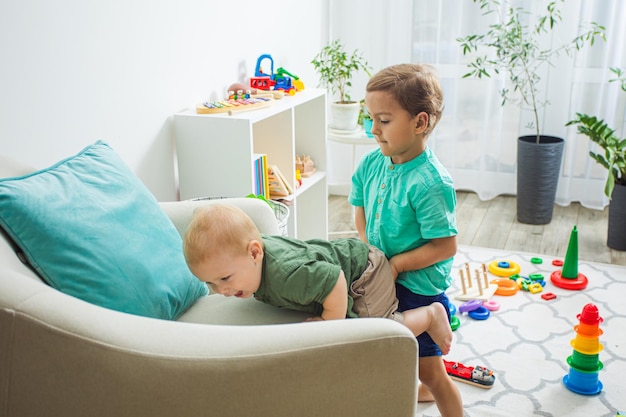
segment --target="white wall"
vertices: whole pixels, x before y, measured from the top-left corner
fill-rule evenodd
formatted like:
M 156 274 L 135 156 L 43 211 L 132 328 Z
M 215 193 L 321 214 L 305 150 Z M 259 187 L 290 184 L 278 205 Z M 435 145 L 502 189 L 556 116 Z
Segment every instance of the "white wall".
M 301 78 L 307 86 L 316 87 L 317 79 L 310 62 L 328 38 L 328 0 L 265 2 L 246 0 L 212 1 L 187 0 L 100 0 L 22 0 L 0 2 L 0 153 L 42 169 L 100 139 L 105 140 L 115 149 L 160 201 L 177 199 L 172 115 L 203 100 L 223 98 L 230 83 L 244 81 L 253 74 L 257 58 L 264 53 L 272 54 L 275 68 L 282 66 Z

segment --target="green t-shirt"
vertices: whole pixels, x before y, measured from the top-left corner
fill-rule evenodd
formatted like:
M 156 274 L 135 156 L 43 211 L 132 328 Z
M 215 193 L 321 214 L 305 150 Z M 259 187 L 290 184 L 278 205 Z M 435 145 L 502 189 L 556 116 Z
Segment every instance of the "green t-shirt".
M 368 264 L 368 245 L 356 238 L 329 241 L 316 239 L 304 241 L 287 237 L 263 235 L 264 255 L 261 285 L 254 295 L 257 300 L 277 307 L 290 309 L 318 315 L 322 312 L 322 303 L 336 284 L 340 271 L 344 272 L 348 286 L 363 274 Z M 352 310 L 353 300 L 348 294 L 348 310 L 347 317 L 358 317 Z
M 421 246 L 433 239 L 453 236 L 457 234 L 456 223 L 456 195 L 451 177 L 432 151 L 428 146 L 423 153 L 412 160 L 402 164 L 393 164 L 390 157 L 384 156 L 379 148 L 364 156 L 352 177 L 352 186 L 349 198 L 351 204 L 358 207 L 364 207 L 366 219 L 366 235 L 370 244 L 382 250 L 389 259 L 396 255 Z M 446 291 L 452 282 L 451 272 L 453 257 L 422 269 L 400 273 L 396 281 L 414 293 L 429 296 L 437 295 Z

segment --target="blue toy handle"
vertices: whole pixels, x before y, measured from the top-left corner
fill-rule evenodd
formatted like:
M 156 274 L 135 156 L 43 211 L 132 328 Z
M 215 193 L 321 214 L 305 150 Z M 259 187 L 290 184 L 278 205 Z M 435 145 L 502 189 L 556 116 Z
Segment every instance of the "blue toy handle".
M 258 77 L 265 76 L 269 76 L 272 80 L 274 77 L 274 72 L 273 68 L 274 64 L 272 56 L 268 54 L 263 54 L 258 58 L 255 70 L 255 76 Z M 271 63 L 270 73 L 266 74 L 261 71 L 261 64 L 264 59 L 269 59 Z

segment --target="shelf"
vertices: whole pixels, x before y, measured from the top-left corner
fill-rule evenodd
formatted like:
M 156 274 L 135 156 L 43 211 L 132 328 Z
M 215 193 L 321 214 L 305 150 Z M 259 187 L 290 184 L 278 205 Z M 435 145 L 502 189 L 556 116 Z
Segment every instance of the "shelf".
M 193 108 L 174 115 L 174 119 L 181 199 L 211 196 L 228 197 L 238 197 L 253 193 L 254 174 L 251 159 L 253 154 L 266 154 L 268 166 L 277 165 L 295 192 L 283 199 L 291 202 L 291 212 L 288 235 L 304 239 L 316 237 L 327 238 L 327 227 L 326 130 L 326 91 L 311 89 L 277 100 L 270 106 L 255 110 L 213 114 L 197 114 Z M 303 185 L 296 189 L 295 155 L 309 155 L 314 161 L 318 171 L 310 177 L 303 179 Z

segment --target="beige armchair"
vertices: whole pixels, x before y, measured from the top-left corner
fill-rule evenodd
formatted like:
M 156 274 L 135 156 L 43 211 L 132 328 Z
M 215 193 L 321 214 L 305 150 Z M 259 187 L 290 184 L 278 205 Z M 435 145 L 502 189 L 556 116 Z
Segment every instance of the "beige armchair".
M 416 408 L 417 345 L 410 331 L 390 319 L 363 319 L 302 323 L 302 314 L 276 309 L 251 299 L 243 300 L 215 295 L 203 296 L 177 321 L 158 320 L 118 312 L 90 304 L 49 287 L 18 259 L 6 237 L 0 238 L 0 415 L 9 417 L 50 416 L 76 417 L 245 416 L 263 417 L 329 416 L 413 416 Z M 254 199 L 219 200 L 245 209 L 264 233 L 278 233 L 273 212 L 264 203 Z M 216 201 L 162 203 L 162 207 L 180 232 L 184 230 L 194 207 Z M 22 174 L 27 171 L 16 164 L 0 160 L 0 178 Z

